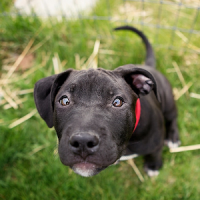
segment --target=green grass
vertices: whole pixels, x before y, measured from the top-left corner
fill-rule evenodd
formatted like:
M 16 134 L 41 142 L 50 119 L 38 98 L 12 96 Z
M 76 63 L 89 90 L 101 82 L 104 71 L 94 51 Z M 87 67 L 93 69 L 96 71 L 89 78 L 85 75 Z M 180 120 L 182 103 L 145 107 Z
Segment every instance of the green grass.
M 116 166 L 112 166 L 92 178 L 84 178 L 75 174 L 60 162 L 58 155 L 53 152 L 57 146 L 57 139 L 55 131 L 47 128 L 46 124 L 37 114 L 27 121 L 12 129 L 8 127 L 13 121 L 27 114 L 35 108 L 33 94 L 27 94 L 28 100 L 22 104 L 18 110 L 11 109 L 5 110 L 2 105 L 0 109 L 0 199 L 19 200 L 49 199 L 90 200 L 96 199 L 107 200 L 131 200 L 135 199 L 148 200 L 172 200 L 181 199 L 199 200 L 200 192 L 199 182 L 200 178 L 200 150 L 171 154 L 166 147 L 163 153 L 164 165 L 158 177 L 151 179 L 146 176 L 143 170 L 143 161 L 141 157 L 134 160 L 145 178 L 145 182 L 141 183 L 130 166 L 125 162 Z M 26 78 L 8 85 L 11 90 L 33 88 L 36 81 L 54 73 L 52 61 L 54 53 L 58 53 L 61 61 L 67 60 L 66 68 L 75 68 L 75 54 L 79 54 L 81 58 L 90 56 L 96 39 L 101 38 L 101 49 L 112 50 L 120 53 L 116 55 L 99 54 L 99 67 L 107 69 L 113 69 L 121 65 L 129 63 L 143 63 L 145 53 L 143 45 L 138 37 L 130 33 L 112 33 L 112 28 L 125 23 L 117 21 L 105 21 L 89 19 L 57 22 L 53 19 L 49 22 L 42 22 L 38 18 L 20 17 L 11 17 L 7 15 L 0 15 L 0 22 L 0 77 L 3 72 L 3 61 L 8 58 L 14 53 L 20 54 L 24 49 L 31 38 L 35 37 L 34 46 L 41 42 L 47 41 L 34 53 L 34 63 L 32 67 L 42 66 L 39 69 Z M 181 49 L 176 51 L 165 48 L 161 48 L 156 44 L 169 45 L 172 32 L 168 30 L 159 30 L 159 37 L 156 37 L 156 29 L 143 27 L 145 33 L 154 45 L 157 62 L 157 69 L 167 76 L 173 87 L 180 90 L 182 86 L 176 73 L 167 71 L 174 68 L 171 62 L 175 61 L 180 67 L 186 82 L 193 82 L 189 92 L 200 93 L 199 68 L 200 59 L 198 53 L 182 52 L 181 48 L 186 44 L 177 35 L 173 45 Z M 179 114 L 178 122 L 182 145 L 191 145 L 200 143 L 200 100 L 183 95 L 177 102 Z M 117 15 L 124 20 L 124 14 L 117 13 L 120 1 L 110 1 L 110 11 L 106 10 L 107 6 L 106 1 L 101 1 L 91 15 L 107 16 L 110 12 L 113 16 Z M 175 16 L 168 14 L 177 11 L 174 7 L 170 9 L 165 6 L 160 23 L 164 25 L 173 26 Z M 190 28 L 192 19 L 187 17 L 193 11 L 184 9 L 181 12 L 182 16 L 178 23 L 179 27 Z M 159 6 L 146 4 L 146 8 L 151 13 L 152 23 L 157 23 L 158 12 Z M 190 45 L 200 48 L 200 35 L 193 35 Z M 200 19 L 196 20 L 195 29 L 200 31 Z M 138 9 L 142 5 L 134 2 L 130 5 Z M 22 76 L 24 72 L 18 72 L 18 75 Z M 6 4 L 6 11 L 10 6 Z M 143 20 L 149 20 L 146 16 Z M 136 27 L 143 28 L 137 24 Z

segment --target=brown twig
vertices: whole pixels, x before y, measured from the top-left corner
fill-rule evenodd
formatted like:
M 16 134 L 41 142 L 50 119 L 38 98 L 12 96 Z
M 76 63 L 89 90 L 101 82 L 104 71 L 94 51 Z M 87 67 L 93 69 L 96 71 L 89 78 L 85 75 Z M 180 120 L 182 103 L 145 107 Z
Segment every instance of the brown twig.
M 49 144 L 47 145 L 42 145 L 36 148 L 28 154 L 30 155 L 28 156 L 31 156 L 36 153 L 49 146 Z
M 183 87 L 187 86 L 186 85 L 186 83 L 181 71 L 177 63 L 176 62 L 172 62 L 173 65 L 175 70 L 176 70 L 176 72 Z M 186 92 L 189 97 L 189 93 L 187 90 Z
M 192 93 L 190 93 L 190 97 L 197 98 L 195 99 L 200 99 L 200 94 Z
M 32 53 L 36 51 L 37 50 L 50 39 L 50 36 L 49 36 L 41 42 L 37 44 L 32 48 L 30 49 L 30 53 Z
M 98 55 L 100 44 L 100 40 L 96 40 L 94 47 L 93 54 L 94 52 L 94 59 L 92 68 L 97 69 L 98 67 Z
M 98 64 L 98 54 L 100 45 L 100 41 L 98 40 L 95 41 L 94 49 L 92 53 L 88 59 L 85 63 L 86 64 L 82 65 L 81 69 L 84 69 L 82 70 L 86 69 L 91 68 L 89 67 L 96 69 Z
M 77 70 L 81 69 L 80 60 L 80 55 L 79 54 L 75 54 L 75 63 L 76 69 L 79 69 Z
M 25 56 L 28 52 L 34 42 L 34 38 L 32 38 L 29 42 L 25 49 L 23 51 L 14 64 L 7 74 L 6 79 L 9 79 L 12 75 L 13 73 L 17 68 L 21 62 L 24 58 Z
M 52 58 L 54 69 L 54 73 L 57 74 L 63 71 L 59 56 L 58 57 L 58 53 L 55 53 L 53 59 Z
M 10 123 L 9 128 L 13 128 L 24 122 L 29 119 L 37 113 L 37 110 L 35 109 L 33 110 L 28 114 L 21 118 L 17 120 L 11 124 Z
M 138 179 L 142 182 L 144 182 L 144 179 L 142 175 L 137 167 L 134 162 L 133 159 L 129 159 L 127 162 L 133 169 L 138 177 Z
M 171 148 L 170 151 L 172 153 L 181 152 L 193 150 L 197 150 L 200 149 L 200 144 L 198 144 L 196 145 L 186 146 L 174 148 Z
M 7 101 L 5 99 L 1 99 L 0 101 L 0 105 L 4 105 Z
M 63 60 L 61 63 L 62 69 L 66 67 L 64 66 L 69 62 L 67 60 Z
M 24 89 L 26 90 L 21 90 L 17 92 L 17 95 L 22 95 L 26 94 L 33 93 L 34 89 Z
M 28 100 L 26 99 L 28 98 L 24 98 L 20 99 L 18 99 L 14 102 L 18 105 L 19 105 Z M 11 106 L 10 104 L 6 104 L 5 106 L 4 104 L 4 109 L 6 110 L 12 107 Z
M 7 94 L 5 90 L 1 89 L 0 90 L 0 91 L 3 95 L 4 98 L 10 105 L 12 107 L 15 109 L 19 108 L 18 107 L 15 101 Z
M 176 94 L 175 95 L 175 100 L 178 100 L 181 96 L 187 92 L 188 92 L 189 88 L 191 87 L 193 83 L 189 82 L 188 84 L 183 87 L 181 91 Z

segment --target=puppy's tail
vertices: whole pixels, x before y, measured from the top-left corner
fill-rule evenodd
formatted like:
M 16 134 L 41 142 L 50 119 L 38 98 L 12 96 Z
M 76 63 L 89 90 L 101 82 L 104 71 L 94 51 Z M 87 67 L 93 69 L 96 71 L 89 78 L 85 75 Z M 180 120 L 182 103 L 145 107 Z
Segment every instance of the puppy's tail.
M 146 55 L 145 64 L 147 65 L 155 68 L 155 58 L 152 46 L 151 45 L 147 38 L 142 32 L 135 28 L 130 26 L 123 26 L 119 27 L 113 29 L 115 30 L 128 30 L 134 32 L 139 35 L 142 39 L 145 45 L 146 49 Z

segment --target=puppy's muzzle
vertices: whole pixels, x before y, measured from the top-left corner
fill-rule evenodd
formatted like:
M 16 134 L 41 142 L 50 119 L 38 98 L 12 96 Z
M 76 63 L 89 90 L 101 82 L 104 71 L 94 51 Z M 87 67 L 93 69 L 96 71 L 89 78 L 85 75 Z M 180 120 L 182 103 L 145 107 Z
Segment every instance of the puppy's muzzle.
M 70 144 L 70 148 L 72 152 L 79 155 L 84 159 L 89 155 L 94 154 L 99 148 L 99 137 L 97 135 L 88 133 L 79 133 L 77 134 L 73 134 L 70 138 L 69 142 Z

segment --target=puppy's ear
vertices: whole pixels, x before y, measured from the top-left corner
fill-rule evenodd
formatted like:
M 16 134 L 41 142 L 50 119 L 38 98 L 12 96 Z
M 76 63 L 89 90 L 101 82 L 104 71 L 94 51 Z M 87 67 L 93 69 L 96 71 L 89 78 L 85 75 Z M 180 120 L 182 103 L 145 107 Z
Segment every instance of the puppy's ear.
M 53 127 L 53 105 L 54 99 L 59 89 L 65 81 L 71 72 L 73 70 L 71 69 L 68 70 L 62 73 L 48 77 L 42 79 L 37 82 L 36 83 L 34 89 L 34 98 L 36 106 L 37 109 L 42 119 L 45 121 L 49 128 Z
M 130 83 L 132 87 L 138 95 L 139 94 L 145 95 L 147 94 L 153 89 L 155 84 L 151 79 L 146 76 L 139 73 L 140 74 L 132 74 L 130 77 L 131 81 Z
M 131 87 L 138 96 L 141 94 L 141 95 L 145 95 L 149 93 L 152 89 L 154 91 L 156 98 L 157 96 L 158 101 L 160 101 L 159 97 L 158 97 L 156 80 L 155 79 L 152 74 L 147 70 L 145 68 L 139 67 L 136 65 L 128 64 L 130 65 L 125 65 L 120 67 L 115 70 L 120 76 L 122 76 Z

